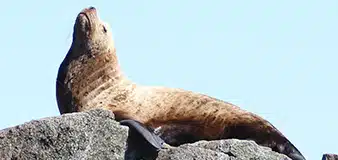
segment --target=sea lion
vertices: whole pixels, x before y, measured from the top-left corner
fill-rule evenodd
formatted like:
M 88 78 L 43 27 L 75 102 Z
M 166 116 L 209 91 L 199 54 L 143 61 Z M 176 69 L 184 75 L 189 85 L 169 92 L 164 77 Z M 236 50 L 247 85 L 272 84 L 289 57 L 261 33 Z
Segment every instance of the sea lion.
M 57 101 L 60 113 L 79 112 L 95 108 L 104 108 L 112 111 L 118 120 L 128 119 L 132 119 L 152 128 L 156 128 L 160 127 L 159 132 L 162 139 L 170 145 L 175 146 L 200 140 L 209 140 L 233 138 L 254 140 L 258 144 L 272 148 L 272 150 L 286 155 L 295 160 L 303 160 L 305 159 L 295 146 L 279 131 L 271 124 L 259 116 L 250 112 L 244 110 L 234 105 L 212 97 L 203 94 L 176 88 L 169 88 L 157 86 L 144 86 L 135 84 L 124 75 L 121 70 L 118 61 L 110 27 L 100 19 L 94 6 L 81 10 L 77 17 L 74 26 L 73 40 L 70 49 L 59 67 L 56 86 Z

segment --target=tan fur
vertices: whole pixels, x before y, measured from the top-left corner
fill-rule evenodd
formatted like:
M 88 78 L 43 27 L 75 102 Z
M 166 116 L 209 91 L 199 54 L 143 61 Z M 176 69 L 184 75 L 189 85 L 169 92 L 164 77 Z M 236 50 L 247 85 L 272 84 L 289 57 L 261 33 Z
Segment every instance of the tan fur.
M 61 113 L 84 111 L 95 108 L 104 108 L 113 111 L 120 120 L 126 117 L 134 119 L 154 128 L 171 124 L 179 126 L 188 126 L 187 128 L 190 132 L 203 139 L 215 139 L 236 137 L 232 131 L 237 127 L 245 126 L 250 129 L 248 134 L 252 133 L 251 137 L 258 142 L 265 137 L 275 139 L 276 142 L 284 140 L 284 136 L 267 121 L 254 114 L 241 109 L 234 105 L 202 94 L 180 89 L 162 87 L 146 86 L 137 85 L 124 76 L 119 67 L 114 43 L 109 31 L 105 34 L 101 33 L 103 23 L 98 17 L 95 9 L 86 9 L 78 16 L 74 30 L 74 36 L 73 43 L 69 52 L 60 67 L 58 76 L 57 91 L 59 108 Z M 86 19 L 84 15 L 86 13 L 91 25 L 90 33 L 82 33 L 81 25 Z M 80 46 L 83 42 L 87 44 L 87 48 Z M 248 135 L 243 133 L 243 138 L 249 138 Z M 71 96 L 65 96 L 68 91 Z M 108 31 L 111 28 L 105 27 Z M 77 37 L 83 37 L 78 40 Z

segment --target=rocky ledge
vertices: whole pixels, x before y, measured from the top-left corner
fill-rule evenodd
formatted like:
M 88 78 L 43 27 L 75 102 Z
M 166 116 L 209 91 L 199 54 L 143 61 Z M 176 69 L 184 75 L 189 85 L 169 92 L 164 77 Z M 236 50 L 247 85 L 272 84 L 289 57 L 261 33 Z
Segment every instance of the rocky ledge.
M 114 120 L 114 115 L 109 111 L 99 109 L 78 113 L 65 114 L 61 116 L 44 118 L 39 120 L 34 120 L 15 127 L 5 129 L 0 132 L 0 159 L 55 159 L 65 159 L 69 160 L 86 159 L 104 159 L 123 160 L 127 144 L 128 132 L 128 127 L 121 125 Z M 232 139 L 227 140 L 207 141 L 201 141 L 191 144 L 187 144 L 174 148 L 161 150 L 158 154 L 157 160 L 203 160 L 207 159 L 211 160 L 215 159 L 232 160 L 255 159 L 256 160 L 286 160 L 290 158 L 272 151 L 271 149 L 257 145 L 255 142 L 251 141 Z

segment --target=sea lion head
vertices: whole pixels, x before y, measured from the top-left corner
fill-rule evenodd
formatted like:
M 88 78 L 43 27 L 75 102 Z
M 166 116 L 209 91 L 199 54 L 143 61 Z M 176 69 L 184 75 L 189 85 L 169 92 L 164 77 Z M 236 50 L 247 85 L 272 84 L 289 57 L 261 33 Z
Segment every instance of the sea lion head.
M 98 90 L 95 89 L 107 82 L 115 83 L 116 79 L 122 80 L 118 77 L 122 75 L 120 72 L 113 39 L 111 29 L 107 22 L 102 21 L 98 15 L 96 8 L 92 7 L 88 7 L 80 11 L 77 15 L 73 29 L 73 37 L 71 46 L 60 66 L 58 72 L 56 88 L 58 105 L 59 107 L 60 113 L 66 113 L 84 110 L 85 107 L 81 106 L 88 104 L 91 98 L 85 98 L 88 96 L 95 96 L 101 93 L 102 89 Z
M 77 16 L 74 27 L 73 38 L 73 47 L 80 47 L 81 49 L 86 51 L 94 56 L 96 56 L 95 54 L 107 53 L 114 49 L 114 44 L 112 36 L 111 28 L 108 23 L 102 21 L 98 15 L 97 9 L 93 7 L 90 7 L 83 9 Z

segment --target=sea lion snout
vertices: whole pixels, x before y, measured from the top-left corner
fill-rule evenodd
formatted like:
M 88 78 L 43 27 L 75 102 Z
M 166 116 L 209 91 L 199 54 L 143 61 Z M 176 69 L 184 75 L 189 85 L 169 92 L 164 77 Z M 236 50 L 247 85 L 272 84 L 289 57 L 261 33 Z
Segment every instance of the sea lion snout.
M 96 12 L 96 8 L 92 6 L 91 6 L 87 8 L 85 8 L 80 12 L 83 13 L 87 13 L 87 14 L 91 12 L 97 13 Z
M 74 27 L 73 40 L 73 44 L 79 46 L 80 48 L 84 48 L 96 53 L 97 54 L 106 53 L 110 51 L 110 50 L 114 50 L 114 45 L 110 26 L 105 22 L 100 19 L 99 14 L 96 8 L 94 7 L 89 7 L 83 9 L 78 13 Z M 98 50 L 96 51 L 92 51 L 93 49 Z
M 87 32 L 91 30 L 95 30 L 95 25 L 99 20 L 97 13 L 97 11 L 95 7 L 87 7 L 89 8 L 84 8 L 78 15 L 76 20 L 76 24 L 79 24 L 76 26 L 76 30 L 79 30 L 81 32 Z

